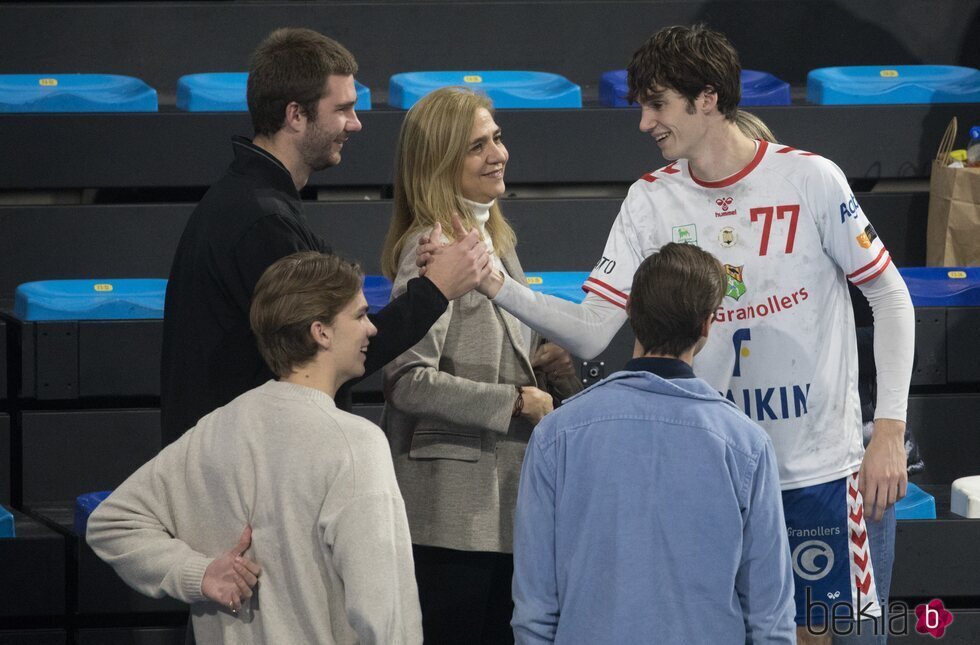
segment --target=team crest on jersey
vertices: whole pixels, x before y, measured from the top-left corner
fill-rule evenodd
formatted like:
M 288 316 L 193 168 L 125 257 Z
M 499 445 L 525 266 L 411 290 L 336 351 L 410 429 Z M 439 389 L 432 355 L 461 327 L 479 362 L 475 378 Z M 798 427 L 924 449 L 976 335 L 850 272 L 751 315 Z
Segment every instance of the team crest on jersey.
M 744 265 L 736 266 L 725 264 L 725 268 L 727 280 L 726 294 L 725 295 L 735 300 L 737 300 L 746 293 L 746 288 L 743 279 L 743 269 Z
M 861 247 L 866 249 L 870 247 L 877 236 L 876 232 L 871 224 L 868 224 L 862 233 L 856 237 L 858 242 Z
M 688 224 L 686 225 L 672 227 L 672 242 L 679 243 L 692 244 L 696 246 L 698 245 L 696 224 Z
M 723 227 L 719 233 L 718 238 L 719 244 L 724 248 L 729 248 L 734 246 L 737 241 L 737 235 L 735 229 L 732 227 Z
M 715 199 L 715 203 L 720 209 L 720 211 L 715 211 L 715 216 L 718 217 L 737 215 L 737 209 L 732 208 L 733 200 L 732 196 L 726 197 Z

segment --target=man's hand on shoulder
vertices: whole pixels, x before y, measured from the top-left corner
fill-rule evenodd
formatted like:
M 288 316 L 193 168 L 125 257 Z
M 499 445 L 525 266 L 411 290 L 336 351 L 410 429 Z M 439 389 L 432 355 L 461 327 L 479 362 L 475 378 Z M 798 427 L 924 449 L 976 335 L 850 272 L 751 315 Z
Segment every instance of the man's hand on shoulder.
M 480 284 L 492 270 L 493 263 L 485 245 L 481 240 L 477 229 L 466 232 L 458 215 L 453 214 L 453 224 L 455 243 L 441 245 L 441 225 L 437 224 L 428 238 L 420 238 L 416 253 L 416 264 L 420 267 L 419 275 L 427 277 L 434 283 L 448 300 L 453 300 L 469 292 Z
M 881 519 L 885 511 L 897 501 L 905 496 L 907 485 L 907 458 L 904 441 L 905 431 L 905 422 L 884 418 L 875 420 L 872 437 L 866 449 L 859 475 L 859 487 L 863 498 L 865 515 L 877 521 Z
M 239 541 L 233 548 L 214 559 L 206 569 L 201 586 L 202 593 L 209 599 L 236 614 L 244 600 L 250 598 L 261 574 L 261 566 L 244 556 L 251 543 L 251 526 L 246 526 L 241 535 Z

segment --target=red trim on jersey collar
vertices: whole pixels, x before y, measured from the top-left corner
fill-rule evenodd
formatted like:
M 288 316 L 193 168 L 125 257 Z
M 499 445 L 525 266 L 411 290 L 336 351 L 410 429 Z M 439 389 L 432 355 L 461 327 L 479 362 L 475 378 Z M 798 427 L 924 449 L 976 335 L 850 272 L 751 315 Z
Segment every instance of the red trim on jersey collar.
M 697 184 L 703 187 L 710 188 L 721 188 L 729 186 L 737 182 L 746 176 L 759 165 L 768 147 L 768 143 L 763 140 L 759 140 L 759 147 L 753 159 L 744 168 L 734 175 L 718 181 L 706 181 L 698 179 L 694 174 L 690 164 L 688 164 L 688 169 L 692 180 Z

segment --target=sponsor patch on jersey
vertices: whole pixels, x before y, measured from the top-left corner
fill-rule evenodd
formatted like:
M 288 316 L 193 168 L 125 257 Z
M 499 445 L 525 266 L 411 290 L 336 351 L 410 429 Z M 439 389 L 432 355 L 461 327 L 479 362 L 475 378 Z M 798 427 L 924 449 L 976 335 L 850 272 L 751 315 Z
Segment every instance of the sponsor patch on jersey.
M 876 232 L 871 224 L 868 224 L 862 233 L 856 237 L 858 242 L 861 247 L 866 249 L 870 247 L 877 236 Z
M 672 227 L 672 241 L 676 243 L 682 243 L 698 245 L 696 224 L 688 224 L 686 225 L 676 226 Z
M 743 279 L 743 269 L 744 265 L 736 266 L 725 264 L 725 268 L 727 280 L 726 296 L 736 300 L 746 293 L 746 288 Z
M 737 241 L 737 233 L 733 227 L 723 227 L 719 233 L 718 238 L 719 244 L 724 248 L 729 248 L 734 246 Z
M 752 304 L 729 309 L 723 306 L 717 308 L 714 319 L 717 323 L 728 323 L 763 318 L 789 310 L 808 299 L 809 295 L 805 286 L 787 295 L 771 294 Z M 728 286 L 726 290 L 726 295 L 733 298 L 738 299 L 731 291 L 732 287 L 732 277 L 728 275 Z
M 721 211 L 715 211 L 715 217 L 721 217 L 737 215 L 737 211 L 733 206 L 733 198 L 730 196 L 716 199 L 715 203 Z
M 854 195 L 852 194 L 847 202 L 842 202 L 839 207 L 841 221 L 842 225 L 848 218 L 857 219 L 858 217 L 859 206 Z

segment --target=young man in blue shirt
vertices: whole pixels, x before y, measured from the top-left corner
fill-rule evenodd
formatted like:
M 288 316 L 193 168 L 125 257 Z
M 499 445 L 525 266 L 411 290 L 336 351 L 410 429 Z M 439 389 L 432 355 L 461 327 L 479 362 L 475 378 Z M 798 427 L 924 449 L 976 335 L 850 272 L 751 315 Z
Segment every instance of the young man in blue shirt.
M 514 630 L 517 643 L 629 643 L 652 642 L 715 643 L 795 643 L 793 581 L 773 445 L 765 432 L 692 371 L 691 361 L 705 341 L 726 287 L 723 268 L 713 256 L 693 245 L 670 243 L 643 261 L 635 275 L 627 309 L 638 343 L 626 368 L 571 399 L 537 425 L 525 456 L 515 518 Z

